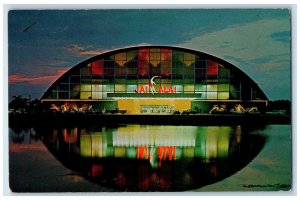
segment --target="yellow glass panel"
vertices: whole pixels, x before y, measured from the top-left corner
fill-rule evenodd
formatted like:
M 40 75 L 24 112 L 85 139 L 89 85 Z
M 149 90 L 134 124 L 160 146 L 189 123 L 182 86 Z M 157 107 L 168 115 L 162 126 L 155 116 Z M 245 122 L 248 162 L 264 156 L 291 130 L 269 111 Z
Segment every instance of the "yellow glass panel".
M 195 62 L 193 61 L 195 60 L 185 60 L 184 63 L 185 66 L 188 67 Z
M 115 84 L 115 92 L 118 93 L 124 93 L 126 91 L 126 87 L 125 84 Z
M 92 87 L 91 84 L 81 84 L 80 87 L 80 91 L 91 91 Z
M 115 61 L 118 66 L 123 67 L 125 65 L 126 61 L 126 53 L 117 53 L 119 54 L 115 54 Z
M 218 99 L 229 99 L 229 92 L 218 92 Z
M 194 84 L 184 84 L 184 92 L 187 93 L 194 93 Z
M 157 67 L 160 62 L 159 60 L 151 60 L 150 63 L 153 67 Z
M 160 49 L 158 48 L 150 48 L 150 52 L 160 52 Z
M 195 60 L 195 55 L 190 53 L 184 53 L 184 60 L 188 60 L 193 61 Z
M 91 92 L 90 92 L 82 91 L 84 92 L 80 92 L 80 98 L 83 99 L 88 99 L 92 98 Z

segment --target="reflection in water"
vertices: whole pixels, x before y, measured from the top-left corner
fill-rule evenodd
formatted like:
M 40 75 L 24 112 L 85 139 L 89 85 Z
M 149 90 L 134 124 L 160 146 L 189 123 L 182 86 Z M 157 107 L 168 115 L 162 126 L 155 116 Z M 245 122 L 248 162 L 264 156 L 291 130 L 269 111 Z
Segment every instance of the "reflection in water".
M 103 127 L 90 129 L 82 128 L 70 128 L 54 129 L 45 134 L 45 130 L 42 131 L 43 141 L 51 152 L 66 166 L 71 169 L 78 172 L 87 178 L 100 184 L 112 187 L 119 191 L 178 191 L 187 190 L 200 187 L 220 180 L 229 176 L 248 164 L 257 154 L 263 147 L 265 140 L 262 135 L 245 133 L 240 126 L 235 127 L 193 126 L 152 126 L 129 125 L 121 127 L 113 128 Z

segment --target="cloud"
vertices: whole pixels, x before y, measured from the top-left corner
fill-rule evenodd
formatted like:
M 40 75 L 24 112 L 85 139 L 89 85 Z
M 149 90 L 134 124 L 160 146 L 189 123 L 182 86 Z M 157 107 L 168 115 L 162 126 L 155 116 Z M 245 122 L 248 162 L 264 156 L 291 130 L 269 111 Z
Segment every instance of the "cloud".
M 88 55 L 96 55 L 100 54 L 104 52 L 104 50 L 96 49 L 95 49 L 91 46 L 84 46 L 77 44 L 71 44 L 64 48 L 73 56 L 78 57 L 82 57 Z
M 289 20 L 285 19 L 279 19 L 275 20 L 261 20 L 254 22 L 234 26 L 221 30 L 215 32 L 211 32 L 203 35 L 197 36 L 187 41 L 183 42 L 182 46 L 185 46 L 198 49 L 207 51 L 213 54 L 218 55 L 222 57 L 226 56 L 233 56 L 236 58 L 240 58 L 249 61 L 262 57 L 273 55 L 279 56 L 289 54 L 290 44 L 287 42 L 283 43 L 282 40 L 274 39 L 274 35 L 280 35 L 281 37 L 285 36 L 289 37 L 288 34 L 279 34 L 282 33 L 290 32 L 290 27 Z
M 48 86 L 50 85 L 62 75 L 62 74 L 66 72 L 66 69 L 57 69 L 49 67 L 41 67 L 33 70 L 29 73 L 23 74 L 18 73 L 9 75 L 9 84 L 25 84 L 35 86 Z
M 290 69 L 291 63 L 290 54 L 290 18 L 275 19 L 265 19 L 233 26 L 194 37 L 188 40 L 179 45 L 199 50 L 216 56 L 224 59 L 233 64 L 245 72 L 258 83 L 271 99 L 274 97 L 278 98 L 281 94 L 281 98 L 290 98 Z M 281 89 L 273 90 L 277 87 Z M 272 84 L 268 83 L 272 80 Z

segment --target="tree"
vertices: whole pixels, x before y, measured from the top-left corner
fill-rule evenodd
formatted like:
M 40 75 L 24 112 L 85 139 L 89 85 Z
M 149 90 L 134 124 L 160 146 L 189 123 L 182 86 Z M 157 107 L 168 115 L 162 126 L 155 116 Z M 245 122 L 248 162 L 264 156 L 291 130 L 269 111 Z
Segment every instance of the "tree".
M 30 99 L 26 98 L 24 98 L 20 95 L 18 96 L 13 96 L 13 100 L 9 103 L 9 110 L 12 110 L 14 112 L 20 112 L 22 113 L 26 111 L 26 109 L 28 106 L 30 102 Z

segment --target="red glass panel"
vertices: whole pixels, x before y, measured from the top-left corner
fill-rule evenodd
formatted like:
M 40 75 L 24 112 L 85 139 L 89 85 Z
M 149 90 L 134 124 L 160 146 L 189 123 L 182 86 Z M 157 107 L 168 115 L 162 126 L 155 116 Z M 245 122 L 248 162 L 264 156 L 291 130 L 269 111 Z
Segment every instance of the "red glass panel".
M 103 60 L 97 60 L 91 63 L 92 71 L 92 75 L 102 75 L 103 73 Z
M 149 53 L 149 49 L 140 49 L 139 48 L 138 53 Z
M 212 75 L 210 76 L 217 75 L 218 75 L 218 63 L 213 61 L 208 61 L 207 66 L 207 75 Z
M 161 53 L 172 53 L 172 50 L 170 49 L 161 49 Z
M 139 49 L 138 54 L 138 70 L 139 75 L 148 75 L 149 73 L 149 49 Z

